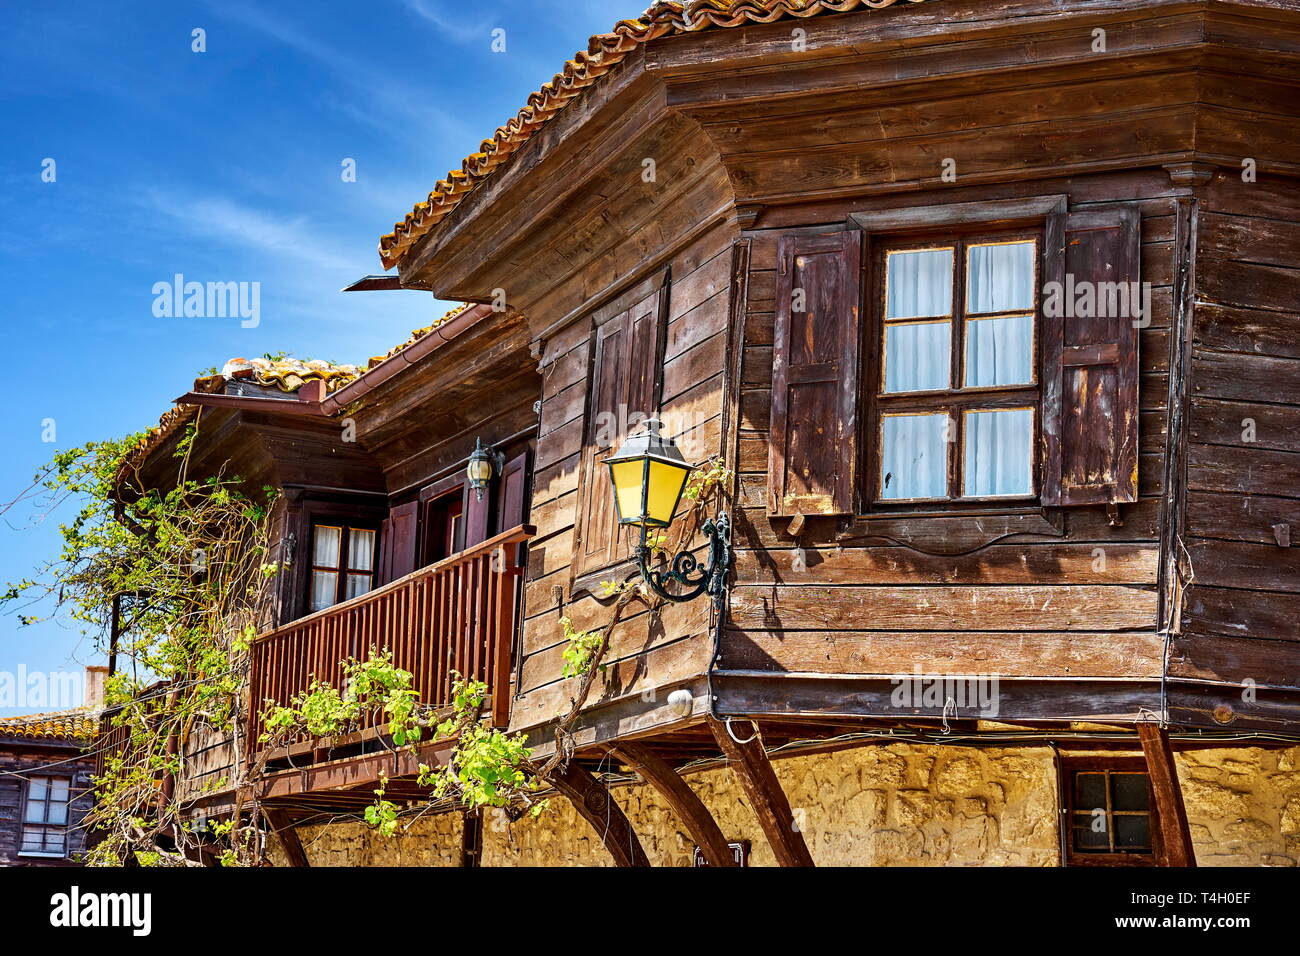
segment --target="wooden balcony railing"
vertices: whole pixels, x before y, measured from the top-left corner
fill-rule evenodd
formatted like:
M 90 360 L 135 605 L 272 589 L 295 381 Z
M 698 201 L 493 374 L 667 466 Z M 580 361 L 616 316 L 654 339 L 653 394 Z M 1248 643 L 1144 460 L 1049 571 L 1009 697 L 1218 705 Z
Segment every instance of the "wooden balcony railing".
M 509 719 L 511 654 L 519 589 L 520 547 L 535 531 L 525 524 L 361 596 L 313 614 L 258 637 L 251 646 L 251 679 L 250 760 L 265 729 L 260 716 L 270 700 L 283 705 L 310 685 L 313 678 L 342 687 L 342 662 L 349 658 L 365 659 L 373 648 L 391 651 L 394 665 L 412 673 L 419 701 L 440 708 L 451 705 L 452 671 L 488 684 L 493 725 L 506 725 Z M 382 714 L 371 714 L 362 730 L 377 734 L 382 722 Z

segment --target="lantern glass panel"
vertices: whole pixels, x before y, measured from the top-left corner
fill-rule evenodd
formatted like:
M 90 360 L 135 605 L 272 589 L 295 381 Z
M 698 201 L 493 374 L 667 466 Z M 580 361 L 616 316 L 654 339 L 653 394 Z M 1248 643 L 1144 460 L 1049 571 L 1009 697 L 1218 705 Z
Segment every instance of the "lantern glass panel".
M 690 470 L 651 459 L 649 466 L 647 506 L 646 510 L 651 523 L 667 527 L 674 518 L 678 502 Z

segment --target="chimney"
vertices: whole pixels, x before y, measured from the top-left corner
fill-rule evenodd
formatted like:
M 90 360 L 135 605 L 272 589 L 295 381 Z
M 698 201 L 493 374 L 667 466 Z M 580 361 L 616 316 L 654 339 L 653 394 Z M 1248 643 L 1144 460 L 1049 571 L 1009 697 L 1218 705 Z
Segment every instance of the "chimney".
M 105 683 L 109 668 L 105 665 L 86 665 L 85 670 L 83 707 L 98 712 L 104 707 Z

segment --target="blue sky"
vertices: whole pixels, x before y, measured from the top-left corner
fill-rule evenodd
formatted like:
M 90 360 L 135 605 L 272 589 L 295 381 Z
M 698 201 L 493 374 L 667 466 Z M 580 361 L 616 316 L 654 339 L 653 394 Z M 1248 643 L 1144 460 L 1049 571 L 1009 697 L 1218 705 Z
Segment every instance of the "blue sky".
M 7 357 L 0 375 L 4 452 L 0 457 L 0 500 L 11 500 L 55 450 L 151 426 L 200 371 L 233 357 L 287 350 L 298 356 L 358 363 L 385 351 L 449 307 L 420 292 L 338 293 L 343 284 L 380 270 L 376 240 L 515 110 L 589 38 L 643 7 L 598 0 L 560 2 L 406 0 L 204 3 L 73 0 L 54 4 L 6 4 L 0 48 L 0 307 Z M 245 329 L 237 318 L 155 318 L 152 287 L 180 272 L 190 280 L 260 282 L 260 326 Z M 75 670 L 96 660 L 95 648 L 70 624 L 53 621 L 21 629 L 11 615 L 0 618 L 0 672 Z M 19 507 L 0 526 L 0 581 L 17 580 L 57 552 L 57 513 L 42 521 L 32 507 Z M 193 29 L 206 30 L 206 53 L 191 51 Z M 343 182 L 341 163 L 355 159 L 357 182 Z M 505 53 L 492 51 L 492 30 L 505 29 Z M 54 159 L 55 182 L 41 181 L 45 159 Z M 56 442 L 43 442 L 44 420 L 54 419 Z M 43 708 L 0 708 L 0 716 Z

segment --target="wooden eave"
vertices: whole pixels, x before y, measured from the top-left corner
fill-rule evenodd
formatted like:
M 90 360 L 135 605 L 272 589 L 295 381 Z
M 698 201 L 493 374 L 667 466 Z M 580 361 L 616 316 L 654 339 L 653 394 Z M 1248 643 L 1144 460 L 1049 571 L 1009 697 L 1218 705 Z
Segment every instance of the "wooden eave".
M 480 298 L 507 272 L 493 266 L 524 233 L 546 227 L 616 159 L 632 139 L 675 115 L 692 117 L 711 131 L 775 115 L 827 115 L 851 101 L 857 108 L 949 98 L 999 87 L 1010 90 L 1129 74 L 1200 73 L 1227 69 L 1266 76 L 1293 75 L 1300 49 L 1300 10 L 1279 0 L 1212 3 L 1207 0 L 1074 0 L 1068 3 L 1022 0 L 993 4 L 976 0 L 937 2 L 658 38 L 634 53 L 555 118 L 414 247 L 400 266 L 403 285 L 430 289 L 445 297 Z M 1057 175 L 1225 157 L 1197 155 L 1198 102 L 1186 105 L 1187 138 L 1146 155 L 1110 158 L 1091 167 L 1057 166 Z M 747 189 L 743 168 L 754 154 L 729 152 L 724 139 L 717 139 L 740 204 L 768 204 L 831 197 L 797 182 L 785 193 Z M 914 189 L 926 183 L 882 178 L 848 188 L 857 192 Z M 1300 162 L 1282 155 L 1260 158 L 1261 167 L 1300 174 Z M 1041 177 L 1041 167 L 989 172 L 989 180 Z M 1091 53 L 1091 30 L 1107 30 L 1107 54 Z M 791 28 L 795 25 L 807 32 L 805 53 L 791 50 Z
M 464 295 L 468 290 L 459 284 L 469 271 L 489 260 L 516 235 L 557 214 L 603 169 L 620 156 L 628 143 L 661 120 L 666 106 L 664 86 L 644 71 L 641 51 L 635 52 L 592 87 L 584 97 L 569 106 L 536 135 L 504 167 L 463 199 L 450 216 L 419 242 L 398 266 L 403 286 L 428 289 L 443 298 L 487 300 L 486 290 Z

